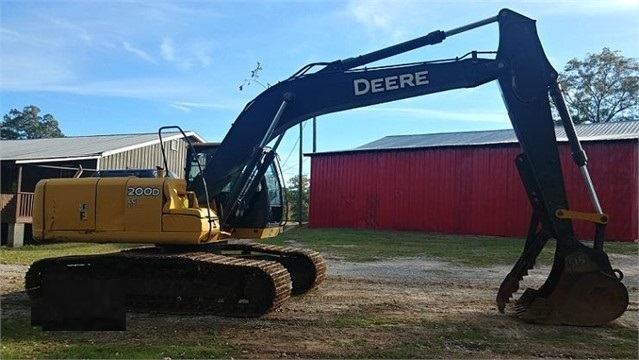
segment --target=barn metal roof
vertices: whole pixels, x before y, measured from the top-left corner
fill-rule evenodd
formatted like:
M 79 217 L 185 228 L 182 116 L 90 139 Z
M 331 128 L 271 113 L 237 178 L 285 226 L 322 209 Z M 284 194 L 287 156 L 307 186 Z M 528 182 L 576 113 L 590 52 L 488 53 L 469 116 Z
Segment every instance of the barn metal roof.
M 457 146 L 469 146 L 503 144 L 518 143 L 516 136 L 512 128 L 503 130 L 477 131 L 466 132 L 444 133 L 388 136 L 348 151 L 360 151 L 421 148 Z M 576 131 L 580 141 L 604 141 L 630 139 L 639 139 L 639 121 L 627 121 L 610 123 L 575 125 Z M 567 138 L 563 127 L 559 126 L 555 130 L 558 142 L 566 142 Z
M 0 140 L 0 160 L 11 160 L 17 163 L 29 163 L 38 162 L 94 159 L 150 145 L 159 143 L 158 133 L 144 133 L 140 134 L 126 134 L 85 136 L 21 140 Z M 182 138 L 181 133 L 168 132 L 163 134 L 164 141 Z M 204 139 L 194 132 L 190 131 L 184 133 L 199 142 L 204 142 Z

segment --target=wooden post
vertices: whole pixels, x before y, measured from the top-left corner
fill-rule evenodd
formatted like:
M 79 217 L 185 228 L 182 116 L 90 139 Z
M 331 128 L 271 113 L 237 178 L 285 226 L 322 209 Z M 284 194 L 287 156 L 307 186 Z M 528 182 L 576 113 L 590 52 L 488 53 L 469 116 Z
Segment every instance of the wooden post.
M 19 165 L 18 172 L 17 187 L 15 196 L 16 198 L 16 202 L 15 215 L 12 223 L 9 224 L 8 229 L 8 234 L 7 245 L 10 247 L 21 247 L 24 242 L 24 229 L 25 225 L 22 223 L 17 223 L 18 212 L 19 212 L 21 208 L 22 196 L 20 196 L 21 191 L 22 179 L 22 175 L 23 167 Z

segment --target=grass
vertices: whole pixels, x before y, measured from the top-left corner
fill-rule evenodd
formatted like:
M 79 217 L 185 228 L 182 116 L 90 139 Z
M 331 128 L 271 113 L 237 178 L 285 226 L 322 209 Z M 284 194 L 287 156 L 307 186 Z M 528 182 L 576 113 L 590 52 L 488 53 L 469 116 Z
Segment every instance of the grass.
M 636 358 L 637 351 L 637 335 L 635 326 L 621 327 L 609 326 L 601 328 L 587 328 L 556 326 L 542 326 L 507 320 L 487 315 L 478 315 L 457 316 L 436 320 L 429 318 L 428 314 L 417 313 L 411 318 L 401 317 L 397 319 L 396 314 L 366 310 L 349 310 L 304 325 L 328 334 L 314 340 L 327 344 L 327 348 L 320 354 L 322 358 L 527 358 Z
M 469 266 L 483 267 L 514 264 L 521 254 L 524 244 L 524 239 L 497 237 L 441 234 L 411 232 L 385 231 L 350 229 L 312 229 L 301 227 L 289 230 L 271 241 L 281 245 L 295 244 L 312 248 L 326 255 L 341 258 L 347 261 L 360 262 L 374 261 L 386 258 L 425 256 L 436 258 Z M 606 243 L 605 249 L 610 254 L 638 255 L 638 248 L 636 243 Z M 538 257 L 538 264 L 551 264 L 553 260 L 555 244 L 553 240 L 549 242 Z
M 485 324 L 470 322 L 453 322 L 443 324 L 430 322 L 417 325 L 403 334 L 404 340 L 389 344 L 378 350 L 352 354 L 346 357 L 369 358 L 492 358 L 496 357 L 517 358 L 547 357 L 556 358 L 601 358 L 630 359 L 637 357 L 637 340 L 636 329 L 619 330 L 619 337 L 613 340 L 596 334 L 597 329 L 572 329 L 564 327 L 548 327 L 530 326 L 524 338 L 512 339 L 512 332 L 497 328 L 487 328 Z
M 168 316 L 144 314 L 129 314 L 127 332 L 48 332 L 30 326 L 27 302 L 3 294 L 2 310 L 0 358 L 230 358 L 245 357 L 263 353 L 259 342 L 263 332 L 279 326 L 276 336 L 279 340 L 296 331 L 303 336 L 286 349 L 292 354 L 295 348 L 306 341 L 327 345 L 331 350 L 304 353 L 311 357 L 334 358 L 488 358 L 496 357 L 637 358 L 637 327 L 611 326 L 601 328 L 577 328 L 529 325 L 502 318 L 498 321 L 473 317 L 434 321 L 415 313 L 415 317 L 398 319 L 393 311 L 386 312 L 353 308 L 316 320 L 303 321 L 243 320 L 221 320 L 215 317 L 199 316 Z M 343 229 L 311 229 L 302 227 L 289 230 L 269 243 L 310 247 L 332 257 L 361 262 L 391 258 L 427 256 L 470 266 L 513 265 L 525 244 L 522 239 L 404 232 Z M 110 252 L 133 246 L 125 244 L 84 244 L 66 243 L 1 249 L 0 263 L 27 265 L 38 259 L 66 255 Z M 637 243 L 605 243 L 606 251 L 610 254 L 637 256 Z M 549 242 L 538 259 L 541 264 L 552 263 L 554 244 Z M 308 335 L 298 328 L 306 326 L 314 330 Z M 277 357 L 277 353 L 265 353 L 269 357 Z
M 259 343 L 262 332 L 272 327 L 280 328 L 263 337 L 265 342 L 271 336 L 287 338 L 293 331 L 298 337 L 290 337 L 290 344 L 286 349 L 291 355 L 307 341 L 328 345 L 319 353 L 304 353 L 310 357 L 333 358 L 531 358 L 637 358 L 637 335 L 635 327 L 584 328 L 534 325 L 470 317 L 442 320 L 430 320 L 417 314 L 412 318 L 404 318 L 400 321 L 391 314 L 351 310 L 325 318 L 301 323 L 262 320 L 226 321 L 213 317 L 182 316 L 169 318 L 158 315 L 140 314 L 130 321 L 126 332 L 45 332 L 30 326 L 28 316 L 3 317 L 0 358 L 59 358 L 88 359 L 95 358 L 124 359 L 145 358 L 150 359 L 173 358 L 239 358 L 262 353 Z M 298 327 L 310 327 L 308 335 Z M 237 343 L 236 336 L 242 339 Z
M 312 248 L 326 255 L 354 262 L 365 262 L 391 258 L 425 256 L 449 261 L 468 266 L 484 267 L 514 264 L 521 254 L 524 244 L 524 239 L 499 237 L 440 234 L 413 232 L 384 231 L 353 229 L 314 229 L 303 227 L 296 227 L 273 239 L 268 240 L 269 243 L 284 245 L 296 245 Z M 0 254 L 0 263 L 28 265 L 39 259 L 66 255 L 103 253 L 116 251 L 135 246 L 130 244 L 101 244 L 58 243 L 54 244 L 30 245 L 19 248 L 2 247 Z M 605 249 L 609 254 L 638 255 L 638 247 L 636 243 L 614 243 L 610 242 L 605 244 Z M 555 245 L 553 241 L 549 241 L 538 258 L 539 265 L 548 265 L 552 263 Z
M 449 320 L 445 322 L 422 319 L 418 313 L 413 320 L 404 318 L 400 322 L 390 314 L 373 313 L 366 311 L 348 311 L 315 325 L 341 330 L 340 332 L 349 333 L 349 329 L 356 332 L 365 331 L 370 336 L 353 342 L 357 346 L 339 355 L 350 358 L 490 358 L 499 355 L 513 358 L 523 357 L 608 358 L 636 358 L 637 350 L 637 333 L 635 327 L 624 327 L 588 328 L 557 326 L 543 326 L 520 323 L 513 324 L 494 322 L 488 322 L 484 317 Z M 384 344 L 379 347 L 381 337 Z M 374 351 L 367 350 L 378 347 Z M 604 331 L 608 334 L 601 336 Z
M 285 244 L 290 242 L 302 244 L 328 255 L 343 258 L 347 261 L 362 262 L 378 260 L 391 257 L 405 257 L 426 256 L 458 262 L 462 264 L 480 266 L 487 266 L 502 263 L 506 264 L 514 261 L 518 257 L 524 242 L 518 239 L 423 233 L 412 232 L 383 231 L 348 229 L 320 229 L 296 228 L 286 232 L 274 240 Z M 485 254 L 492 254 L 489 260 Z
M 95 254 L 112 252 L 137 246 L 130 244 L 98 244 L 76 243 L 53 243 L 51 244 L 25 245 L 19 248 L 12 248 L 4 246 L 0 249 L 0 264 L 7 264 L 29 265 L 35 261 L 44 258 L 71 255 L 78 255 Z
M 188 322 L 188 316 L 177 325 L 154 317 L 132 320 L 126 332 L 46 332 L 30 326 L 29 316 L 20 316 L 1 319 L 2 345 L 0 349 L 0 359 L 13 358 L 97 358 L 122 359 L 141 358 L 145 359 L 156 358 L 226 358 L 238 356 L 239 351 L 218 338 L 210 326 L 204 326 L 198 321 Z
M 330 319 L 326 320 L 325 325 L 326 325 L 332 328 L 372 328 L 381 326 L 396 325 L 397 323 L 396 319 L 376 313 L 346 311 Z
M 604 249 L 607 253 L 612 254 L 628 255 L 635 256 L 639 254 L 639 243 L 608 242 L 604 244 Z

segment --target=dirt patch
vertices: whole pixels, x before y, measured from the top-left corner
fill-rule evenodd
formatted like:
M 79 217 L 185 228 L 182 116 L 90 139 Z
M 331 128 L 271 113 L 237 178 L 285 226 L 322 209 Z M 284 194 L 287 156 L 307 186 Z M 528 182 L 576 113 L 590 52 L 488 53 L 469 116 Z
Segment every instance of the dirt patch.
M 327 280 L 317 290 L 302 297 L 292 299 L 279 310 L 266 317 L 268 326 L 260 326 L 259 334 L 247 334 L 234 328 L 223 335 L 235 343 L 250 348 L 261 348 L 259 356 L 274 357 L 291 356 L 314 357 L 332 356 L 341 357 L 358 353 L 356 348 L 370 348 L 364 355 L 373 357 L 377 354 L 404 357 L 480 357 L 490 358 L 520 356 L 599 357 L 593 349 L 577 350 L 572 342 L 550 341 L 536 342 L 536 336 L 526 340 L 527 333 L 560 332 L 567 327 L 541 326 L 522 323 L 514 318 L 511 304 L 502 315 L 497 310 L 495 298 L 499 285 L 510 267 L 471 268 L 433 260 L 416 258 L 389 260 L 371 263 L 352 263 L 330 260 Z M 637 289 L 638 275 L 636 260 L 632 257 L 615 256 L 610 260 L 625 271 L 624 281 L 630 292 L 631 304 L 625 314 L 599 332 L 600 336 L 615 336 L 615 329 L 625 328 L 636 331 L 639 320 L 637 309 L 638 293 Z M 522 288 L 530 287 L 537 288 L 544 283 L 550 268 L 534 269 L 522 283 Z M 570 332 L 583 333 L 583 337 L 592 336 L 593 329 L 568 327 Z M 402 348 L 408 343 L 422 345 L 423 349 Z M 506 343 L 495 344 L 490 341 L 494 339 L 514 339 Z
M 24 288 L 24 276 L 29 266 L 21 265 L 0 264 L 0 293 L 5 294 L 10 292 L 19 291 Z
M 636 358 L 639 268 L 635 256 L 611 255 L 611 263 L 625 272 L 624 282 L 630 293 L 630 307 L 623 316 L 612 323 L 599 328 L 585 328 L 533 325 L 520 322 L 514 318 L 511 304 L 504 315 L 497 311 L 495 297 L 500 283 L 511 267 L 472 268 L 424 258 L 394 259 L 368 263 L 354 263 L 328 258 L 328 276 L 319 288 L 305 295 L 292 298 L 279 309 L 259 319 L 229 319 L 210 316 L 153 316 L 145 314 L 129 314 L 128 323 L 155 321 L 169 323 L 178 331 L 186 325 L 215 333 L 215 337 L 236 348 L 244 358 L 331 358 L 356 357 L 377 358 L 511 358 L 515 357 Z M 2 319 L 15 314 L 28 314 L 28 300 L 21 290 L 26 266 L 1 265 Z M 522 283 L 522 288 L 530 287 L 537 288 L 545 281 L 550 268 L 532 270 Z

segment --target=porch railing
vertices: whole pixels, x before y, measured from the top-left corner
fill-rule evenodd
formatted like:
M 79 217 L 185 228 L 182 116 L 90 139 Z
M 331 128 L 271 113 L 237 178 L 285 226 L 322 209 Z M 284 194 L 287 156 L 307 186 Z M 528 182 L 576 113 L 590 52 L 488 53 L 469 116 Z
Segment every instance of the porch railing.
M 16 223 L 32 223 L 32 219 L 34 198 L 34 193 L 20 192 L 17 193 L 16 212 Z
M 2 214 L 2 222 L 19 223 L 32 223 L 32 214 L 33 210 L 34 194 L 29 192 L 19 192 L 15 194 L 2 194 L 2 206 L 1 210 Z

